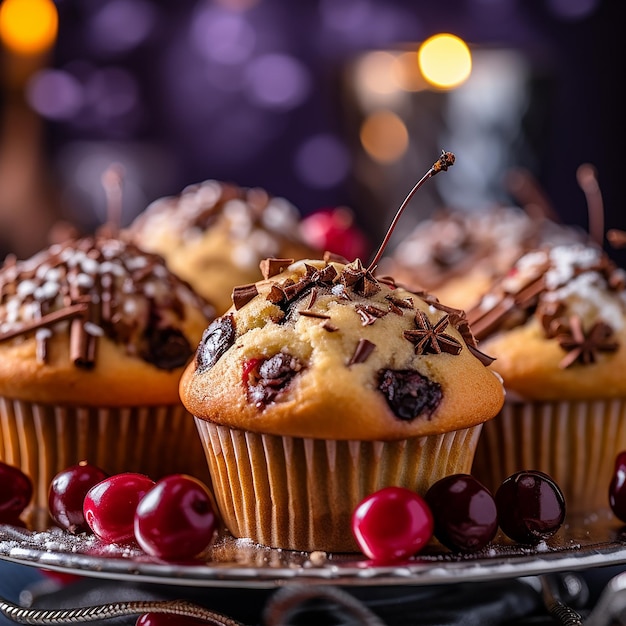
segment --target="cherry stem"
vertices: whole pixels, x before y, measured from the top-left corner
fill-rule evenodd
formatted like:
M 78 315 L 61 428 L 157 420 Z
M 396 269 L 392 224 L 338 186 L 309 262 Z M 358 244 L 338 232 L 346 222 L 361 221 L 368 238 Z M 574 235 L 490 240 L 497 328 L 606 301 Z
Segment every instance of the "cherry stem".
M 124 174 L 124 169 L 122 165 L 118 163 L 113 163 L 102 173 L 101 182 L 105 191 L 107 203 L 107 223 L 112 235 L 116 235 L 119 231 L 121 227 L 122 201 L 122 182 Z
M 603 246 L 604 238 L 604 208 L 602 196 L 598 182 L 595 168 L 590 164 L 583 164 L 578 167 L 576 174 L 578 184 L 584 193 L 586 198 L 588 208 L 589 232 L 591 239 L 601 247 Z
M 383 241 L 374 258 L 368 267 L 366 272 L 372 272 L 378 263 L 390 239 L 402 213 L 415 194 L 423 185 L 426 181 L 434 176 L 441 171 L 445 171 L 455 163 L 455 154 L 443 151 L 439 158 L 420 180 L 413 187 L 400 206 L 387 232 Z

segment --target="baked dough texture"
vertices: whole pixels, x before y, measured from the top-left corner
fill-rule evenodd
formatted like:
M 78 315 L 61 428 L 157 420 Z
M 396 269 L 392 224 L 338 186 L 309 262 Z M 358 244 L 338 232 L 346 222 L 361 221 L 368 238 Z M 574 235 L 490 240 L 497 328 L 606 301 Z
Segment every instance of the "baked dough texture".
M 181 379 L 181 397 L 188 410 L 197 417 L 233 428 L 276 435 L 339 440 L 398 440 L 452 431 L 477 425 L 494 416 L 503 403 L 502 383 L 477 357 L 478 351 L 469 330 L 464 328 L 462 312 L 442 309 L 436 300 L 414 294 L 392 284 L 379 282 L 357 262 L 349 265 L 333 262 L 301 261 L 289 266 L 285 271 L 251 287 L 252 299 L 215 320 L 205 333 L 194 358 Z
M 234 286 L 260 280 L 259 261 L 270 256 L 299 259 L 308 257 L 314 252 L 299 235 L 300 215 L 297 209 L 284 198 L 272 197 L 262 188 L 245 188 L 212 179 L 185 188 L 179 196 L 160 198 L 147 207 L 133 222 L 127 232 L 140 247 L 164 256 L 171 270 L 189 282 L 195 290 L 216 306 L 218 313 L 222 313 L 231 306 L 230 294 Z

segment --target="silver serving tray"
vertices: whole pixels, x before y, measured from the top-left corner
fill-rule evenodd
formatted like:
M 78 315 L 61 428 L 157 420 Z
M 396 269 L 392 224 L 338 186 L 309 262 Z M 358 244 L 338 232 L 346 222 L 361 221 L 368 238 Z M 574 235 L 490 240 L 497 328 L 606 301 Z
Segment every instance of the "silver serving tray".
M 197 587 L 271 588 L 291 584 L 313 583 L 348 586 L 385 585 L 431 585 L 539 575 L 551 572 L 586 569 L 601 566 L 626 564 L 626 528 L 607 511 L 587 519 L 568 520 L 554 537 L 536 547 L 522 546 L 499 534 L 491 545 L 476 554 L 455 555 L 433 541 L 423 552 L 399 564 L 387 565 L 373 563 L 360 554 L 307 553 L 268 548 L 223 534 L 201 558 L 186 562 L 165 562 L 148 556 L 135 546 L 105 545 L 92 536 L 83 535 L 75 536 L 53 528 L 40 532 L 9 525 L 0 525 L 0 559 L 60 572 L 98 578 Z

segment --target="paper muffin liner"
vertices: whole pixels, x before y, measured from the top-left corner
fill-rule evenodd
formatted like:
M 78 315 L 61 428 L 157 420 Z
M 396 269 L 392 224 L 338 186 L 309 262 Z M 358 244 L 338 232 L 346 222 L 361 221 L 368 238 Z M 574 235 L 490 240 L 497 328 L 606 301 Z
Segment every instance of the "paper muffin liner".
M 507 400 L 500 414 L 485 424 L 476 452 L 472 472 L 476 477 L 494 492 L 506 477 L 520 470 L 536 469 L 550 475 L 564 492 L 567 514 L 588 515 L 609 508 L 608 492 L 617 454 L 626 449 L 626 399 L 591 401 L 523 402 Z
M 31 507 L 38 520 L 47 519 L 49 485 L 56 473 L 84 459 L 111 474 L 126 472 L 144 473 L 154 479 L 173 473 L 188 473 L 208 482 L 209 478 L 203 449 L 193 420 L 182 405 L 173 405 L 138 407 L 81 407 L 38 404 L 0 397 L 0 460 L 20 468 L 33 480 L 34 492 Z
M 439 435 L 389 442 L 347 441 L 318 440 L 267 435 L 232 429 L 196 418 L 196 422 L 207 456 L 217 503 L 226 526 L 235 537 L 246 538 L 267 546 L 292 550 L 358 551 L 351 530 L 351 516 L 358 503 L 366 496 L 386 486 L 402 486 L 424 494 L 431 484 L 446 475 L 469 472 L 482 425 Z

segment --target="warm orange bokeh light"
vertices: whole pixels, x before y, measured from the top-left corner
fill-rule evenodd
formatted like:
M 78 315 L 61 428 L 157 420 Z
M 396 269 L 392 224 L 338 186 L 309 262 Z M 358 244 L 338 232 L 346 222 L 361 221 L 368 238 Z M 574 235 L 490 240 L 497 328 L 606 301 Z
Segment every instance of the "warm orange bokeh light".
M 0 6 L 0 38 L 5 46 L 10 50 L 16 53 L 25 55 L 42 53 L 52 46 L 56 38 L 58 27 L 58 14 L 55 4 L 50 0 L 4 0 Z
M 445 89 L 449 89 L 459 86 L 470 76 L 472 67 L 472 58 L 470 49 L 464 41 L 455 35 L 444 33 L 432 36 L 421 45 L 418 51 L 418 64 L 425 79 L 434 86 Z
M 376 112 L 367 117 L 363 123 L 360 132 L 360 138 L 362 146 L 369 156 L 380 163 L 391 163 L 401 158 L 408 148 L 409 137 L 407 128 L 401 119 L 393 112 L 384 110 Z

